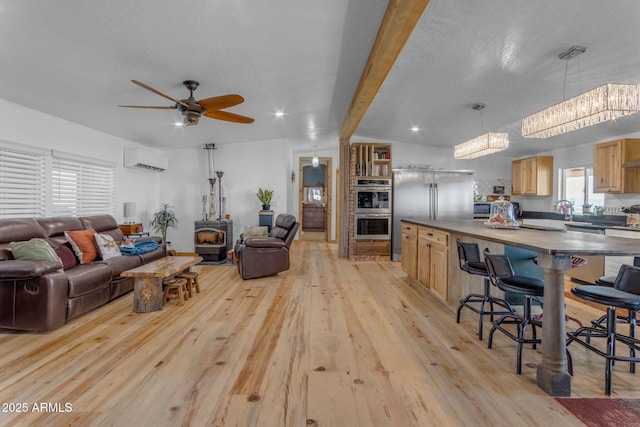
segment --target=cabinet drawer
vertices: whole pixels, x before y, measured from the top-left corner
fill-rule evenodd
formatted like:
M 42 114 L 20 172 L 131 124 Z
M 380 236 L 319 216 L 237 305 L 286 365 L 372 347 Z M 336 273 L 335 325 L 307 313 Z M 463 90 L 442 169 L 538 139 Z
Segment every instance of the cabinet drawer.
M 449 234 L 445 232 L 437 230 L 430 228 L 420 227 L 418 231 L 418 236 L 419 238 L 428 240 L 432 242 L 440 244 L 444 246 L 448 246 L 448 238 Z
M 413 224 L 402 223 L 402 234 L 408 234 L 406 235 L 417 237 L 418 235 L 418 226 Z

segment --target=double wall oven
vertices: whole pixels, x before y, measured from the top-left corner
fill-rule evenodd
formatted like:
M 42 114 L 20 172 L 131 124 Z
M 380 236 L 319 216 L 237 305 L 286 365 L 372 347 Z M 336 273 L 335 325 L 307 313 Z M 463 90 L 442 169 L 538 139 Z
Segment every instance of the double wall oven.
M 389 240 L 392 227 L 391 224 L 391 200 L 392 194 L 391 180 L 387 179 L 357 179 L 355 183 L 354 239 L 359 240 Z

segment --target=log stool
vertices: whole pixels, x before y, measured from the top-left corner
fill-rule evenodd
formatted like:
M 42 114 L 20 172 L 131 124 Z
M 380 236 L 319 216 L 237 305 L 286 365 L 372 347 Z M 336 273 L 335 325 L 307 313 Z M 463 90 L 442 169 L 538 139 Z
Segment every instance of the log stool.
M 186 289 L 187 289 L 189 298 L 192 298 L 192 291 L 195 286 L 196 293 L 200 293 L 200 288 L 198 280 L 199 272 L 183 272 L 185 273 L 178 274 L 177 277 L 182 278 L 187 280 Z
M 184 305 L 184 300 L 188 298 L 188 294 L 186 286 L 187 284 L 187 280 L 182 278 L 174 278 L 176 277 L 163 280 L 164 292 L 162 305 L 164 306 L 167 301 L 172 297 L 178 297 L 178 305 Z

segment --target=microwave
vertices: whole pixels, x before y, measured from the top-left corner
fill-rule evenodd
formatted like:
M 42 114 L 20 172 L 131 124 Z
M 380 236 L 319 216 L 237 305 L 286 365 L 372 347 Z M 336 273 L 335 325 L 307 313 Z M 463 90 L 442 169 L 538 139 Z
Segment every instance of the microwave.
M 490 215 L 491 208 L 492 202 L 476 202 L 474 204 L 474 208 L 473 219 L 488 219 Z M 514 219 L 519 220 L 521 215 L 520 206 L 518 202 L 511 202 L 513 206 L 514 212 Z

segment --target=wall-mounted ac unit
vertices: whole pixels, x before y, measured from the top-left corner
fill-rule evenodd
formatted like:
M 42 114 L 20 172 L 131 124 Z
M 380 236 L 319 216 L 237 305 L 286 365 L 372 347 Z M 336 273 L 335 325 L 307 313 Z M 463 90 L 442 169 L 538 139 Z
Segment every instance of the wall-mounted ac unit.
M 161 172 L 165 170 L 167 166 L 167 159 L 159 153 L 152 150 L 137 148 L 124 148 L 124 167 L 131 168 L 139 168 L 154 171 Z

